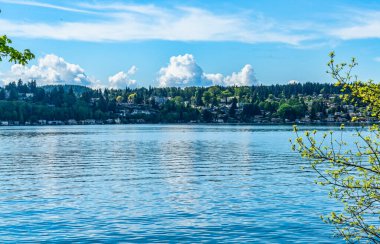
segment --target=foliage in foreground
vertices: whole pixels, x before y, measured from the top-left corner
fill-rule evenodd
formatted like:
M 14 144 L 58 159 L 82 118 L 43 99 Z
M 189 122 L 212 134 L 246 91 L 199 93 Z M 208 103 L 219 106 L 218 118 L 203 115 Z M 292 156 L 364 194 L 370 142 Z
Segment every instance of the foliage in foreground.
M 293 127 L 297 137 L 291 148 L 301 154 L 301 156 L 312 161 L 311 166 L 318 174 L 317 184 L 330 187 L 330 196 L 343 203 L 344 209 L 340 212 L 333 212 L 328 216 L 321 217 L 326 222 L 335 225 L 337 229 L 337 233 L 349 242 L 367 241 L 380 244 L 380 129 L 378 125 L 373 125 L 366 130 L 358 128 L 353 135 L 354 142 L 348 143 L 343 137 L 344 126 L 342 124 L 340 136 L 332 132 L 326 133 L 321 136 L 315 131 L 306 131 L 302 137 L 299 133 L 297 127 Z M 334 64 L 335 54 L 331 53 L 328 65 L 332 76 L 342 88 L 344 92 L 343 100 L 364 104 L 371 113 L 379 118 L 380 106 L 380 86 L 372 81 L 363 82 L 352 76 L 351 71 L 357 64 L 354 58 L 350 64 Z
M 344 127 L 342 126 L 341 136 L 336 137 L 333 132 L 324 133 L 322 137 L 318 137 L 317 131 L 306 131 L 302 137 L 295 126 L 295 130 L 297 137 L 293 150 L 297 151 L 304 157 L 312 160 L 311 167 L 319 174 L 318 184 L 331 187 L 330 196 L 340 201 L 344 204 L 344 211 L 340 213 L 333 212 L 328 216 L 322 217 L 325 222 L 333 224 L 337 227 L 338 233 L 348 241 L 353 241 L 366 240 L 378 243 L 380 242 L 380 228 L 379 221 L 380 207 L 379 203 L 380 197 L 380 156 L 379 145 L 380 131 L 378 125 L 373 125 L 369 131 L 357 130 L 354 136 L 355 140 L 354 145 L 346 142 L 343 138 Z
M 2 36 L 0 36 L 0 63 L 4 58 L 8 58 L 9 62 L 12 62 L 17 63 L 23 65 L 27 64 L 28 62 L 29 61 L 35 58 L 35 56 L 29 49 L 25 49 L 22 53 L 9 45 L 13 42 L 5 35 Z

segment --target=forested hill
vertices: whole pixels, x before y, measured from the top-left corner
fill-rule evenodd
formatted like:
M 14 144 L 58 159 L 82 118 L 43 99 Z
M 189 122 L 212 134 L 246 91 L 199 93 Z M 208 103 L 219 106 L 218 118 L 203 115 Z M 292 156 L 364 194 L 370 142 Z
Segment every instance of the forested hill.
M 64 92 L 66 92 L 66 93 L 70 91 L 71 88 L 75 94 L 80 95 L 91 90 L 91 88 L 85 86 L 77 85 L 68 85 L 64 84 L 66 85 L 62 85 Z M 46 86 L 41 86 L 45 91 L 46 92 L 51 92 L 58 87 L 56 86 L 58 85 L 44 85 Z
M 223 87 L 219 86 L 178 88 L 174 87 L 160 88 L 153 87 L 132 89 L 128 88 L 116 90 L 112 89 L 96 90 L 87 87 L 66 85 L 62 86 L 45 86 L 39 87 L 35 81 L 25 83 L 20 80 L 0 88 L 0 121 L 15 121 L 20 124 L 35 124 L 42 120 L 52 120 L 64 123 L 69 120 L 79 122 L 86 120 L 94 120 L 100 123 L 104 121 L 122 123 L 141 123 L 145 122 L 154 123 L 219 122 L 244 122 L 257 123 L 293 121 L 300 121 L 313 122 L 324 121 L 331 115 L 339 114 L 339 119 L 349 119 L 351 113 L 360 112 L 361 108 L 348 107 L 339 98 L 340 88 L 330 84 L 313 83 L 243 87 Z M 338 118 L 329 118 L 330 122 Z

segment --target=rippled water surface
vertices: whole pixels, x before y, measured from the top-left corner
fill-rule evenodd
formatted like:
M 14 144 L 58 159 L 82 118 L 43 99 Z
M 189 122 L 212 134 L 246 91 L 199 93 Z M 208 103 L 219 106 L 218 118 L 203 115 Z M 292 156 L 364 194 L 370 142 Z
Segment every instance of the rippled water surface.
M 196 125 L 116 125 L 110 126 L 30 127 L 0 127 L 0 242 L 38 241 L 115 242 L 205 242 L 209 241 L 224 242 L 285 243 L 335 243 L 340 240 L 332 238 L 332 227 L 323 223 L 318 216 L 328 213 L 337 204 L 328 198 L 326 190 L 312 184 L 316 176 L 314 172 L 299 168 L 306 163 L 290 150 L 289 138 L 294 137 L 291 126 L 218 126 Z

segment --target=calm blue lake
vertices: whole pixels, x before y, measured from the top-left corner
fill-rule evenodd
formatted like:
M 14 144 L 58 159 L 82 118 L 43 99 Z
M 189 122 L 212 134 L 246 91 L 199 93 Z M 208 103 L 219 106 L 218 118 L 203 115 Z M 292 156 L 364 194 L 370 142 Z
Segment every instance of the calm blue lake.
M 291 126 L 232 126 L 198 125 L 105 125 L 101 126 L 20 127 L 0 127 L 0 242 L 42 241 L 57 242 L 187 242 L 313 243 L 335 243 L 341 241 L 332 237 L 334 227 L 324 224 L 320 219 L 320 214 L 327 214 L 338 205 L 327 196 L 327 190 L 315 185 L 316 173 L 299 168 L 308 164 L 290 149 L 289 138 L 294 137 Z M 332 128 L 320 127 L 325 130 Z

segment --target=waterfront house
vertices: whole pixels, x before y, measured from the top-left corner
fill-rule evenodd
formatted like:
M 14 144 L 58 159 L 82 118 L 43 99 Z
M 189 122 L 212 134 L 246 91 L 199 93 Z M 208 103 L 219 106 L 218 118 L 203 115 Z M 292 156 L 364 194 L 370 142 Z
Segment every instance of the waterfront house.
M 69 119 L 67 122 L 68 125 L 77 125 L 78 124 L 76 120 L 74 119 Z
M 38 120 L 37 123 L 39 125 L 46 125 L 47 123 L 47 121 L 45 120 Z
M 59 120 L 55 120 L 51 121 L 48 121 L 47 124 L 50 125 L 63 125 L 64 124 L 63 121 Z
M 327 122 L 335 122 L 335 119 L 333 115 L 329 114 L 327 118 L 326 119 Z

